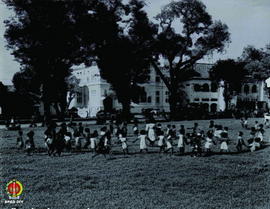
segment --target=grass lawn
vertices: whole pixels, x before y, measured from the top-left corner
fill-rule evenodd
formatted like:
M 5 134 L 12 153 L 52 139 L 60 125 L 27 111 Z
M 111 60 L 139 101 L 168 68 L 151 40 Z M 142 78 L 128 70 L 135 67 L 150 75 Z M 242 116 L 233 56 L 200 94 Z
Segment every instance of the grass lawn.
M 235 208 L 252 209 L 263 209 L 270 208 L 270 147 L 254 152 L 236 153 L 234 142 L 229 145 L 231 154 L 221 154 L 217 153 L 210 157 L 201 157 L 193 158 L 188 155 L 182 156 L 164 154 L 159 156 L 157 147 L 150 147 L 150 154 L 138 154 L 139 141 L 133 144 L 132 139 L 128 142 L 131 155 L 125 156 L 121 154 L 121 145 L 116 143 L 113 149 L 114 153 L 112 159 L 108 160 L 101 156 L 91 159 L 92 153 L 88 152 L 78 153 L 65 153 L 60 157 L 50 157 L 41 149 L 32 156 L 28 156 L 22 151 L 16 150 L 16 138 L 17 132 L 0 130 L 0 149 L 1 171 L 0 175 L 1 185 L 1 197 L 8 198 L 5 191 L 6 183 L 14 178 L 22 182 L 24 189 L 22 197 L 23 204 L 5 204 L 2 199 L 0 208 L 6 209 L 14 207 L 29 209 L 33 208 L 38 209 L 85 209 L 89 208 L 108 209 L 120 208 L 125 209 L 133 208 L 138 209 L 148 208 L 159 209 L 198 209 L 212 209 L 216 208 L 227 209 Z M 237 132 L 242 129 L 239 120 L 216 120 L 216 123 L 230 127 L 229 135 L 232 140 L 236 140 Z M 35 141 L 38 147 L 43 148 L 43 128 L 35 128 Z M 176 122 L 178 129 L 180 124 L 191 127 L 195 121 Z M 201 127 L 208 127 L 209 121 L 197 121 Z M 266 130 L 265 136 L 267 141 L 270 135 L 270 130 Z M 249 132 L 244 129 L 244 136 L 249 137 Z M 92 126 L 91 131 L 98 127 Z M 214 150 L 218 152 L 219 146 Z M 251 118 L 250 123 L 255 121 Z

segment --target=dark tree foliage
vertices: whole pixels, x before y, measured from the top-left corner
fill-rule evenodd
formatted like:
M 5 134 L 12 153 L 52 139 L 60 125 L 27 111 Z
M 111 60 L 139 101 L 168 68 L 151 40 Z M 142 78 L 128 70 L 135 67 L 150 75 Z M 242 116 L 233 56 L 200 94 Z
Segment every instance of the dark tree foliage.
M 66 94 L 68 87 L 65 81 L 69 74 L 69 70 L 72 65 L 83 63 L 90 66 L 94 60 L 100 69 L 101 76 L 110 83 L 117 95 L 118 100 L 122 103 L 125 117 L 129 116 L 131 101 L 138 102 L 139 84 L 145 82 L 149 71 L 149 64 L 151 63 L 168 88 L 170 93 L 169 98 L 172 116 L 177 112 L 177 103 L 181 98 L 181 93 L 178 85 L 189 75 L 188 71 L 196 61 L 216 51 L 221 52 L 229 39 L 228 27 L 220 22 L 213 22 L 204 5 L 198 0 L 183 0 L 171 3 L 164 7 L 157 17 L 159 27 L 150 22 L 143 8 L 145 4 L 143 0 L 130 0 L 126 5 L 120 0 L 85 0 L 79 1 L 75 0 L 65 1 L 50 0 L 40 1 L 29 0 L 25 1 L 15 0 L 1 0 L 16 12 L 16 16 L 6 22 L 7 29 L 5 35 L 12 53 L 25 71 L 29 69 L 34 72 L 35 80 L 41 88 L 41 95 L 45 105 L 46 113 L 49 114 L 49 105 L 54 103 L 57 110 L 59 102 L 63 113 L 66 105 Z M 168 63 L 164 68 L 159 65 L 160 57 Z
M 131 101 L 138 102 L 138 97 L 141 91 L 139 84 L 146 81 L 149 70 L 149 59 L 151 42 L 153 42 L 153 36 L 156 32 L 156 27 L 150 23 L 145 12 L 142 10 L 144 6 L 144 2 L 139 0 L 131 0 L 128 5 L 124 5 L 121 1 L 111 1 L 110 5 L 105 4 L 97 5 L 93 15 L 95 22 L 99 23 L 94 35 L 97 34 L 97 37 L 90 35 L 92 37 L 82 38 L 82 40 L 85 40 L 84 47 L 86 50 L 85 64 L 91 64 L 91 59 L 95 61 L 100 69 L 101 77 L 111 84 L 113 90 L 115 90 L 118 100 L 123 105 L 123 116 L 127 119 L 129 118 Z M 84 27 L 80 27 L 80 32 L 83 36 L 88 33 L 83 31 Z M 90 39 L 95 41 L 89 42 Z M 90 57 L 90 62 L 88 62 Z
M 244 48 L 243 52 L 239 60 L 245 63 L 245 68 L 249 73 L 253 77 L 259 80 L 265 80 L 270 77 L 270 45 L 266 45 L 266 47 L 261 49 L 256 49 L 256 48 L 252 46 L 248 46 Z
M 226 109 L 229 109 L 230 105 L 230 101 L 232 98 L 234 96 L 241 91 L 242 84 L 248 74 L 248 71 L 244 69 L 245 63 L 243 62 L 239 62 L 235 61 L 232 59 L 229 59 L 225 60 L 221 60 L 217 61 L 213 67 L 211 68 L 209 73 L 210 75 L 210 79 L 217 82 L 218 85 L 222 81 L 225 83 L 223 84 L 224 90 L 224 98 L 226 106 Z
M 141 90 L 137 84 L 144 82 L 147 76 L 149 63 L 148 55 L 149 55 L 149 43 L 155 30 L 153 25 L 149 23 L 146 13 L 142 9 L 144 5 L 143 1 L 137 0 L 131 0 L 128 4 L 124 5 L 121 0 L 87 1 L 58 1 L 54 0 L 38 1 L 31 0 L 27 1 L 11 0 L 3 0 L 10 8 L 14 9 L 16 16 L 6 22 L 7 29 L 5 35 L 8 45 L 16 59 L 21 65 L 23 70 L 30 69 L 35 73 L 35 79 L 41 87 L 42 98 L 45 104 L 46 112 L 49 113 L 49 105 L 54 103 L 57 111 L 59 102 L 63 112 L 66 102 L 66 94 L 68 87 L 66 82 L 69 72 L 70 67 L 75 64 L 85 63 L 87 65 L 91 65 L 94 60 L 97 63 L 103 78 L 111 84 L 117 95 L 118 99 L 123 105 L 123 112 L 127 115 L 129 114 L 131 101 L 137 101 L 138 93 Z
M 25 95 L 20 94 L 17 92 L 13 92 L 8 90 L 7 86 L 5 86 L 1 81 L 0 84 L 0 105 L 2 113 L 2 117 L 3 116 L 7 119 L 16 116 L 30 116 L 32 113 L 33 111 L 32 100 L 28 98 L 30 97 L 25 97 Z M 20 106 L 20 108 L 17 107 L 18 103 Z
M 69 74 L 68 70 L 77 60 L 80 50 L 79 40 L 77 39 L 72 13 L 75 3 L 71 1 L 55 1 L 51 0 L 39 1 L 30 0 L 26 1 L 14 0 L 2 0 L 9 8 L 15 10 L 15 16 L 5 21 L 6 27 L 5 37 L 8 43 L 7 47 L 12 50 L 12 53 L 17 61 L 21 64 L 22 73 L 15 76 L 13 80 L 17 90 L 21 91 L 20 77 L 27 75 L 35 75 L 26 79 L 31 79 L 37 84 L 32 91 L 36 91 L 41 87 L 42 99 L 44 103 L 46 116 L 50 114 L 49 107 L 53 102 L 57 108 L 60 103 L 62 114 L 65 110 L 66 98 L 66 86 L 65 79 Z
M 205 5 L 200 0 L 182 0 L 178 1 L 174 1 L 170 3 L 162 9 L 160 14 L 156 16 L 160 27 L 160 31 L 158 34 L 155 49 L 156 54 L 159 59 L 152 61 L 153 66 L 159 75 L 160 75 L 170 92 L 169 98 L 172 120 L 179 106 L 178 101 L 181 101 L 180 91 L 178 91 L 184 72 L 192 67 L 196 62 L 204 57 L 204 56 L 212 54 L 214 52 L 222 52 L 225 46 L 230 40 L 230 36 L 227 25 L 224 24 L 219 21 L 213 21 L 209 13 L 207 13 Z M 165 61 L 165 67 L 161 68 L 158 64 L 158 60 Z

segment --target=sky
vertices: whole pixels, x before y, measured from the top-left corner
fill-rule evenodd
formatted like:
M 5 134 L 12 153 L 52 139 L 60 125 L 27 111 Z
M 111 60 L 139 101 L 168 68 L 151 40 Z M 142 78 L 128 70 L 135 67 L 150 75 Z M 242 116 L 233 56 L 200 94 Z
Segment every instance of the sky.
M 212 63 L 219 59 L 236 58 L 240 56 L 245 46 L 252 45 L 260 49 L 270 42 L 270 26 L 269 22 L 270 18 L 270 0 L 200 0 L 206 5 L 208 13 L 213 16 L 213 20 L 219 20 L 228 25 L 231 36 L 231 42 L 224 53 L 220 54 L 215 54 L 211 57 L 205 58 L 199 62 Z M 7 9 L 5 5 L 0 0 L 0 79 L 5 85 L 10 84 L 14 73 L 20 70 L 20 67 L 18 63 L 14 61 L 14 57 L 10 53 L 12 52 L 5 48 L 6 43 L 3 36 L 5 29 L 3 21 L 12 15 L 11 11 Z M 146 0 L 147 5 L 145 9 L 151 19 L 160 12 L 160 8 L 170 2 L 172 0 Z

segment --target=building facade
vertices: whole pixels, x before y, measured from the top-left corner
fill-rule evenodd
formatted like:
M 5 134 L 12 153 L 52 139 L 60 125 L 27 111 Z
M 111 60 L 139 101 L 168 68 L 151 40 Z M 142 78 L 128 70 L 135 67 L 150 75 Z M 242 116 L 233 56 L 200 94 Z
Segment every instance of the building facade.
M 72 74 L 81 81 L 79 83 L 80 88 L 78 93 L 71 103 L 69 108 L 76 107 L 80 116 L 85 117 L 95 117 L 97 112 L 104 109 L 104 104 L 105 100 L 111 104 L 112 108 L 117 110 L 123 108 L 117 100 L 116 96 L 110 85 L 106 81 L 101 78 L 98 67 L 94 65 L 86 68 L 84 67 L 78 67 L 73 69 Z M 199 74 L 184 82 L 183 81 L 182 89 L 185 93 L 187 103 L 191 105 L 200 105 L 204 107 L 205 111 L 210 112 L 219 112 L 225 110 L 225 103 L 223 94 L 224 90 L 224 82 L 217 84 L 209 79 L 209 71 L 213 64 L 198 63 L 194 65 L 194 70 Z M 155 70 L 151 66 L 148 82 L 140 86 L 143 87 L 145 94 L 140 97 L 139 104 L 131 103 L 131 112 L 136 113 L 141 113 L 143 109 L 151 109 L 168 112 L 169 110 L 169 92 L 166 86 L 160 77 L 156 74 Z M 247 79 L 242 88 L 240 94 L 233 98 L 231 102 L 235 105 L 241 104 L 245 101 L 255 101 L 257 105 L 259 101 L 265 104 L 268 104 L 268 97 L 265 90 L 265 81 L 257 81 L 253 79 Z
M 118 101 L 115 94 L 110 85 L 105 80 L 100 77 L 99 68 L 95 65 L 87 68 L 83 67 L 75 68 L 72 73 L 76 78 L 80 80 L 79 84 L 80 88 L 77 95 L 70 104 L 69 108 L 76 107 L 78 110 L 79 115 L 86 117 L 95 117 L 97 112 L 104 109 L 104 100 L 109 98 L 112 104 L 112 108 L 117 110 L 122 108 L 121 104 Z M 141 113 L 143 109 L 156 109 L 167 112 L 169 111 L 169 101 L 168 97 L 169 93 L 165 85 L 162 81 L 159 76 L 156 75 L 155 71 L 151 69 L 149 76 L 148 82 L 140 85 L 144 90 L 145 94 L 140 97 L 139 103 L 131 103 L 131 111 L 134 113 Z

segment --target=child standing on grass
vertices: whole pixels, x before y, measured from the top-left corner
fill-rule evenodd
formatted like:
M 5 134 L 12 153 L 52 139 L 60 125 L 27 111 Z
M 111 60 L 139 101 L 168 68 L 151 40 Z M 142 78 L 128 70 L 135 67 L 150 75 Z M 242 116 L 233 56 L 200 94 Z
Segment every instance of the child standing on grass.
M 33 131 L 29 131 L 27 134 L 27 138 L 25 142 L 25 148 L 28 156 L 30 156 L 32 151 L 34 150 L 34 143 L 33 139 L 34 133 Z
M 206 156 L 209 156 L 211 153 L 212 152 L 211 149 L 214 143 L 213 139 L 213 135 L 212 131 L 208 131 L 206 135 L 206 140 L 205 144 Z
M 91 135 L 90 142 L 90 147 L 91 151 L 95 151 L 96 149 L 96 143 L 98 135 L 98 133 L 96 129 Z
M 140 153 L 141 153 L 145 150 L 147 153 L 148 151 L 146 143 L 146 139 L 147 137 L 146 132 L 145 130 L 141 130 L 140 133 L 140 135 L 132 142 L 134 143 L 138 140 L 140 140 Z
M 166 152 L 169 152 L 170 150 L 170 155 L 174 154 L 173 153 L 172 138 L 172 136 L 170 135 L 168 136 L 167 136 L 165 140 L 166 146 Z
M 160 123 L 156 125 L 158 126 L 155 127 L 155 133 L 157 137 L 157 139 L 160 134 L 162 130 L 162 125 Z M 164 134 L 163 133 L 163 135 L 164 135 Z
M 32 130 L 28 132 L 27 135 L 28 138 L 31 144 L 31 147 L 34 151 L 35 149 L 34 136 L 34 130 L 33 132 Z
M 268 128 L 270 127 L 270 124 L 269 119 L 266 119 L 264 123 L 265 127 Z
M 22 149 L 24 147 L 23 132 L 24 131 L 19 130 L 18 132 L 19 136 L 17 138 L 17 145 L 18 149 Z
M 134 123 L 133 130 L 133 135 L 136 137 L 138 137 L 139 132 L 138 128 L 138 124 L 136 123 Z
M 190 141 L 191 149 L 192 147 L 191 157 L 197 157 L 198 153 L 198 148 L 196 140 L 196 133 L 191 133 L 193 134 L 189 134 L 189 136 L 188 136 Z
M 92 157 L 92 158 L 97 157 L 95 156 L 102 154 L 106 159 L 106 154 L 109 154 L 109 150 L 108 149 L 105 145 L 106 132 L 105 134 L 104 129 L 105 128 L 102 128 L 100 134 L 100 136 L 99 141 L 97 145 L 96 152 Z
M 185 132 L 184 128 L 181 126 L 181 128 L 179 132 L 178 141 L 178 142 L 177 146 L 179 150 L 179 154 L 184 154 L 185 148 L 185 144 L 184 140 Z
M 160 154 L 163 150 L 164 153 L 165 149 L 165 140 L 164 131 L 160 130 L 159 132 L 158 130 L 158 137 L 157 135 L 158 139 L 158 145 L 160 149 L 159 152 Z
M 248 129 L 248 117 L 245 117 L 244 120 L 244 124 L 243 125 L 245 129 Z
M 255 121 L 255 123 L 254 127 L 256 131 L 259 129 L 259 125 L 258 121 Z
M 215 125 L 213 120 L 210 120 L 209 129 L 214 129 Z
M 257 130 L 256 135 L 257 138 L 260 138 L 260 142 L 264 141 L 263 140 L 264 129 L 263 128 L 263 124 L 260 124 Z
M 197 151 L 196 155 L 199 157 L 203 156 L 202 155 L 202 139 L 203 135 L 202 134 L 202 130 L 201 132 L 196 134 L 195 138 L 195 142 L 196 146 L 195 144 Z
M 165 135 L 168 136 L 169 136 L 169 135 L 171 131 L 171 125 L 169 123 L 167 126 Z
M 218 125 L 216 125 L 215 128 L 214 132 L 214 136 L 216 139 L 220 139 L 221 138 L 221 134 L 223 131 L 222 130 L 222 126 Z
M 176 132 L 176 126 L 174 125 L 172 125 L 171 134 L 170 132 L 171 139 L 172 141 L 176 139 L 176 138 L 177 132 L 176 134 L 177 130 Z
M 221 135 L 221 139 L 220 152 L 228 152 L 228 133 L 226 132 L 222 132 Z
M 260 138 L 253 138 L 255 139 L 251 142 L 253 143 L 250 143 L 249 147 L 250 145 L 250 151 L 253 152 L 259 149 L 261 145 L 260 142 Z
M 146 124 L 147 137 L 148 137 L 150 144 L 150 146 L 153 146 L 156 139 L 155 133 L 154 129 L 155 125 L 151 120 L 150 123 Z
M 81 135 L 78 129 L 76 128 L 75 127 L 74 133 L 75 145 L 75 149 L 76 151 L 80 151 L 81 149 L 81 138 L 80 137 Z
M 65 143 L 65 147 L 67 152 L 70 152 L 72 147 L 71 144 L 71 135 L 73 135 L 69 132 L 66 132 L 64 137 Z
M 238 152 L 242 152 L 243 148 L 243 146 L 247 146 L 246 145 L 243 138 L 243 132 L 241 131 L 239 131 L 237 139 L 237 143 L 236 147 L 238 151 Z
M 29 138 L 27 138 L 25 142 L 25 149 L 26 151 L 28 156 L 31 156 L 32 148 L 31 149 L 31 144 Z
M 85 137 L 86 142 L 83 148 L 86 149 L 87 149 L 90 144 L 90 140 L 91 136 L 90 129 L 89 128 L 85 128 L 85 134 L 86 132 Z
M 127 154 L 128 154 L 128 147 L 126 141 L 127 143 L 127 138 L 126 133 L 121 131 L 118 136 L 119 139 L 122 145 L 122 148 L 124 155 Z

